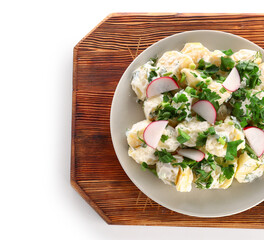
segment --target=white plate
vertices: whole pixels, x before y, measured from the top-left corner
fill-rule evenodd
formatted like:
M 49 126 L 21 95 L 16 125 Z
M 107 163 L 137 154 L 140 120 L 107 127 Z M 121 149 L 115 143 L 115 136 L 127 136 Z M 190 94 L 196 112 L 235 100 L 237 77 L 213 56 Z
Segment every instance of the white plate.
M 128 156 L 128 147 L 125 133 L 127 128 L 129 128 L 135 123 L 144 119 L 143 111 L 140 105 L 136 103 L 136 96 L 130 85 L 132 73 L 136 68 L 145 63 L 152 57 L 158 56 L 159 58 L 165 51 L 172 50 L 176 50 L 180 51 L 186 42 L 200 42 L 211 51 L 216 49 L 227 50 L 230 48 L 235 51 L 242 49 L 249 49 L 259 51 L 264 55 L 263 50 L 253 43 L 243 38 L 225 32 L 215 31 L 200 30 L 180 33 L 166 38 L 152 45 L 143 52 L 132 62 L 123 75 L 116 89 L 112 103 L 110 120 L 112 140 L 116 154 L 125 172 L 135 185 L 145 194 L 154 201 L 167 208 L 180 213 L 193 216 L 204 217 L 218 217 L 232 215 L 246 210 L 256 205 L 264 200 L 264 179 L 260 178 L 251 183 L 245 184 L 240 184 L 235 180 L 229 189 L 225 190 L 201 190 L 194 187 L 191 192 L 187 193 L 177 192 L 173 186 L 166 185 L 149 171 L 145 172 L 141 170 L 141 166 Z

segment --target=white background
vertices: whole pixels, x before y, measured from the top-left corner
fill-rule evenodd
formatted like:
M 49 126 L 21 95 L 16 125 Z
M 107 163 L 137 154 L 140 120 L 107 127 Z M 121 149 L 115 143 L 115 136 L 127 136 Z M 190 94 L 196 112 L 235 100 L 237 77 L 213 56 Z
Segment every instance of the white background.
M 120 1 L 60 1 L 51 0 L 41 1 L 16 1 L 1 1 L 0 8 L 0 34 L 0 70 L 1 88 L 0 93 L 1 115 L 1 132 L 0 157 L 1 161 L 0 180 L 1 185 L 0 212 L 0 239 L 65 239 L 112 239 L 116 240 L 125 239 L 187 239 L 263 239 L 264 230 L 220 229 L 163 227 L 123 226 L 109 226 L 94 211 L 73 189 L 70 185 L 70 152 L 71 118 L 72 64 L 72 50 L 79 40 L 111 12 L 217 12 L 256 12 L 261 11 L 261 1 L 248 1 L 244 3 L 233 1 L 176 1 Z

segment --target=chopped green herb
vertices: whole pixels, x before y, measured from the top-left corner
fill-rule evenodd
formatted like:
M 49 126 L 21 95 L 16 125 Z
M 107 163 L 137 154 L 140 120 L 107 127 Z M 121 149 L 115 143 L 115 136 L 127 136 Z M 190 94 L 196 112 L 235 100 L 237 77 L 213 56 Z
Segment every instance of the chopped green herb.
M 186 80 L 186 75 L 183 71 L 180 82 L 182 83 L 183 82 Z
M 253 149 L 247 144 L 245 144 L 245 150 L 251 158 L 256 159 L 254 160 L 258 160 L 258 158 L 255 153 Z
M 142 145 L 140 145 L 144 148 L 148 147 L 147 146 L 146 142 L 141 138 L 139 136 L 139 132 L 138 130 L 137 135 L 138 139 L 142 142 Z
M 167 151 L 166 149 L 162 149 L 161 151 L 156 150 L 154 154 L 156 156 L 158 156 L 159 161 L 163 162 L 164 163 L 168 163 L 173 161 L 174 160 L 176 159 L 172 156 L 172 154 L 168 152 Z
M 215 124 L 215 125 L 219 125 L 223 123 L 223 120 L 218 120 L 220 121 L 216 121 Z
M 146 170 L 148 167 L 147 163 L 145 162 L 144 161 L 141 165 L 142 170 L 145 171 L 146 171 Z
M 207 181 L 206 186 L 207 189 L 210 188 L 210 187 L 212 184 L 214 180 L 212 176 L 211 175 Z
M 150 58 L 150 60 L 151 64 L 149 65 L 154 66 L 155 66 L 158 59 L 157 57 L 153 58 Z
M 223 183 L 226 178 L 224 174 L 221 174 L 219 178 L 219 182 L 220 184 Z
M 205 82 L 208 86 L 211 82 L 211 79 L 206 79 Z
M 146 162 L 144 162 L 141 164 L 141 168 L 143 171 L 147 171 L 145 170 L 147 169 L 153 173 L 154 175 L 158 176 L 155 168 L 151 168 Z
M 262 56 L 261 52 L 258 51 L 255 56 L 254 59 L 255 60 L 258 58 L 262 58 Z
M 214 158 L 214 156 L 212 154 L 208 153 L 208 159 L 207 157 L 206 161 L 210 166 L 212 170 L 215 170 L 216 168 L 216 164 Z
M 174 74 L 172 77 L 177 83 L 178 79 Z
M 200 100 L 207 100 L 212 103 L 216 110 L 217 112 L 219 108 L 219 102 L 217 100 L 221 99 L 221 98 L 217 93 L 210 90 L 206 84 L 207 83 L 201 82 L 197 84 L 196 87 L 200 87 L 202 91 L 197 94 Z
M 229 72 L 235 65 L 235 63 L 231 58 L 227 57 L 221 57 L 221 62 L 220 69 L 223 71 Z
M 212 171 L 208 172 L 205 172 L 205 171 L 201 169 L 198 169 L 195 171 L 198 176 L 197 181 L 196 179 L 195 183 L 198 188 L 203 188 L 201 189 L 208 188 L 211 186 L 211 185 L 213 181 L 212 182 L 212 178 L 211 175 Z
M 148 82 L 150 82 L 154 79 L 153 78 L 158 76 L 155 70 L 151 70 L 149 73 L 148 78 Z
M 246 87 L 250 89 L 254 89 L 257 85 L 260 85 L 261 81 L 259 78 L 260 74 L 260 71 L 258 66 L 256 63 L 248 61 L 240 61 L 236 66 L 242 80 L 246 82 Z
M 179 166 L 183 169 L 184 169 L 189 166 L 183 161 L 184 162 L 178 162 L 180 163 L 177 162 L 171 164 L 174 166 Z
M 244 101 L 246 98 L 248 90 L 247 92 L 247 90 L 243 88 L 239 88 L 238 90 L 232 93 L 232 98 L 236 100 L 240 100 Z
M 222 51 L 225 55 L 229 56 L 233 55 L 233 51 L 230 49 L 226 50 L 222 50 Z
M 219 67 L 215 66 L 217 65 L 211 64 L 209 66 L 208 64 L 205 68 L 204 74 L 205 73 L 209 75 L 212 75 L 219 71 Z
M 179 137 L 178 135 L 177 139 L 180 144 L 182 144 L 190 140 L 190 136 L 182 130 L 179 128 L 178 129 Z
M 219 91 L 221 92 L 219 93 L 223 93 L 222 94 L 226 92 L 226 90 L 223 86 Z
M 173 166 L 177 166 L 177 165 L 181 167 L 183 169 L 187 167 L 190 167 L 191 169 L 195 167 L 195 166 L 199 164 L 199 162 L 197 162 L 194 160 L 192 160 L 188 158 L 184 157 L 184 160 L 181 162 L 173 162 L 172 164 Z
M 196 147 L 201 147 L 205 145 L 206 144 L 207 136 L 206 134 L 202 133 L 198 133 L 197 139 L 196 142 Z
M 196 73 L 192 72 L 190 72 L 196 79 L 198 76 Z
M 207 138 L 209 134 L 212 135 L 216 134 L 214 127 L 210 127 L 209 129 L 208 127 L 208 130 L 201 133 L 202 132 L 199 132 L 197 138 L 196 143 L 196 147 L 201 147 L 205 145 L 206 143 Z
M 218 139 L 218 142 L 223 145 L 227 144 L 226 143 L 225 139 L 221 137 Z
M 208 76 L 212 76 L 216 74 L 219 70 L 219 66 L 218 68 L 216 65 L 206 62 L 202 59 L 200 61 L 199 59 L 198 65 L 198 69 L 201 70 L 202 74 L 201 77 L 203 78 L 207 78 Z
M 209 127 L 208 130 L 207 130 L 210 135 L 212 135 L 216 134 L 215 129 L 214 127 Z
M 208 77 L 208 75 L 207 75 L 202 72 L 200 76 L 204 79 L 207 79 Z
M 163 102 L 165 102 L 165 103 L 169 102 L 170 99 L 167 94 L 164 94 L 163 97 Z
M 199 115 L 197 113 L 196 118 L 197 120 L 202 122 L 205 121 L 207 121 Z
M 221 83 L 221 84 L 227 79 L 224 77 L 219 75 L 217 76 L 216 77 L 216 82 Z
M 198 69 L 203 70 L 205 68 L 206 64 L 206 61 L 205 63 L 204 59 L 200 59 L 198 63 Z M 207 63 L 207 64 L 208 64 L 209 63 Z
M 161 141 L 164 143 L 167 139 L 168 141 L 169 136 L 167 135 L 162 135 L 161 137 Z
M 259 93 L 258 92 L 252 95 L 252 91 L 245 90 L 240 92 L 238 95 L 234 94 L 232 95 L 232 99 L 231 103 L 233 107 L 232 111 L 232 115 L 236 117 L 239 122 L 240 120 L 240 124 L 242 128 L 251 123 L 251 125 L 264 129 L 264 98 L 260 99 L 255 95 Z M 245 99 L 249 100 L 249 103 L 244 105 L 246 109 L 242 109 L 242 102 L 246 100 Z M 241 100 L 240 101 L 239 96 L 241 96 Z
M 189 67 L 190 69 L 194 70 L 196 67 L 197 66 L 193 63 L 191 63 Z
M 167 72 L 162 75 L 164 76 L 168 76 L 172 74 L 172 72 Z

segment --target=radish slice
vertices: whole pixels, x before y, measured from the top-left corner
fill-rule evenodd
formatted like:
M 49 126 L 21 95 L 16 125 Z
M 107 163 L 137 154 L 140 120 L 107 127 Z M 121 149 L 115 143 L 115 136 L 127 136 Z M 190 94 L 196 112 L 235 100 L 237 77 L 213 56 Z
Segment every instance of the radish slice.
M 228 75 L 226 79 L 223 83 L 222 86 L 227 90 L 231 92 L 233 92 L 239 89 L 241 84 L 241 81 L 240 76 L 238 71 L 235 66 L 231 71 L 229 75 Z
M 177 151 L 179 155 L 181 155 L 190 159 L 194 160 L 198 162 L 203 160 L 205 156 L 205 155 L 202 151 L 194 149 L 181 149 Z
M 252 148 L 258 157 L 261 157 L 264 152 L 264 132 L 262 129 L 255 127 L 250 126 L 245 128 L 244 127 L 244 132 L 247 139 L 251 148 Z
M 171 91 L 177 89 L 179 89 L 179 86 L 173 78 L 169 77 L 161 77 L 152 81 L 148 86 L 146 90 L 146 94 L 148 98 L 158 95 L 165 92 Z
M 215 109 L 211 102 L 210 102 L 206 100 L 201 100 L 193 104 L 192 108 L 193 110 L 194 111 L 207 121 L 212 124 L 214 124 L 216 120 L 216 116 L 217 114 Z
M 168 123 L 168 121 L 162 120 L 158 121 L 155 121 L 150 123 L 145 129 L 143 135 L 144 140 L 147 145 L 155 149 L 157 147 L 163 132 L 165 129 Z

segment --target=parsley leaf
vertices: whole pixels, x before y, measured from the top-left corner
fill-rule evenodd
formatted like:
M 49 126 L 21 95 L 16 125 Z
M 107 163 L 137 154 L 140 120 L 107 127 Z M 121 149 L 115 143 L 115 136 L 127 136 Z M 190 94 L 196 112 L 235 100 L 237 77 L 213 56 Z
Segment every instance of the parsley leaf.
M 188 100 L 187 96 L 183 93 L 181 94 L 176 94 L 176 97 L 172 97 L 174 98 L 172 100 L 176 103 L 185 102 L 189 101 Z
M 237 157 L 237 149 L 238 145 L 239 145 L 244 141 L 242 140 L 235 140 L 237 141 L 232 141 L 227 143 L 227 147 L 225 159 L 228 160 L 234 160 L 234 157 Z
M 226 50 L 222 50 L 222 51 L 225 55 L 230 56 L 234 54 L 232 50 L 230 49 Z
M 225 177 L 225 178 L 230 179 L 231 179 L 234 174 L 234 166 L 235 165 L 231 164 L 226 167 L 221 167 L 223 174 Z

